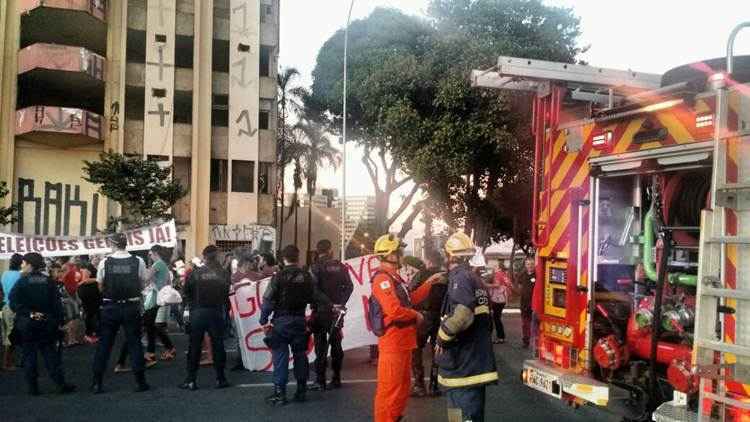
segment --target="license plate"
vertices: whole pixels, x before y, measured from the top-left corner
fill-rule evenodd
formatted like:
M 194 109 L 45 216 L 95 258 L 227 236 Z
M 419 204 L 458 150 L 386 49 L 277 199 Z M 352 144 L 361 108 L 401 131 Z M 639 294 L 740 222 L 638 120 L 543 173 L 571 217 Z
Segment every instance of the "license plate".
M 537 390 L 557 398 L 561 398 L 561 392 L 557 376 L 544 373 L 532 368 L 527 368 L 528 374 L 527 381 L 527 385 Z

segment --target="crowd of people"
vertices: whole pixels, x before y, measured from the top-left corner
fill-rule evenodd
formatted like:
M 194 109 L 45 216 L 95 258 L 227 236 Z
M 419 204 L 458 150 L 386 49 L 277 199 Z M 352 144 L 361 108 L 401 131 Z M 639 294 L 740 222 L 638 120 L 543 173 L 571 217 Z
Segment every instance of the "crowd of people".
M 155 245 L 144 259 L 127 251 L 127 238 L 121 233 L 108 238 L 114 252 L 105 257 L 44 258 L 38 254 L 14 255 L 1 279 L 3 356 L 0 369 L 8 371 L 16 369 L 16 349 L 20 347 L 29 394 L 39 395 L 37 357 L 39 353 L 60 394 L 76 390 L 66 382 L 61 363 L 61 347 L 84 343 L 95 345 L 91 392 L 104 393 L 104 375 L 120 330 L 124 338 L 114 372 L 133 372 L 137 392 L 149 390 L 144 371 L 162 361 L 174 360 L 179 355 L 166 326 L 171 319 L 188 333 L 187 375 L 178 388 L 196 391 L 199 366 L 213 364 L 217 389 L 231 386 L 225 374 L 226 356 L 224 341 L 230 324 L 228 300 L 234 286 L 271 278 L 262 301 L 260 320 L 273 361 L 273 392 L 265 399 L 271 406 L 286 405 L 290 350 L 297 387 L 292 400 L 306 401 L 310 368 L 306 352 L 310 335 L 314 337 L 316 356 L 330 356 L 331 378 L 328 377 L 328 359 L 316 359 L 311 390 L 322 390 L 342 387 L 342 328 L 353 286 L 347 266 L 333 256 L 331 241 L 323 240 L 317 244 L 315 262 L 307 269 L 300 264 L 300 250 L 291 244 L 281 249 L 279 266 L 272 254 L 259 254 L 246 247 L 226 254 L 213 245 L 204 248 L 201 259 L 171 259 L 171 251 Z M 367 318 L 377 337 L 377 387 L 374 402 L 375 421 L 397 421 L 403 416 L 409 397 L 447 395 L 449 421 L 484 420 L 485 387 L 498 380 L 493 345 L 506 342 L 502 313 L 514 292 L 519 293 L 524 347 L 531 345 L 536 327 L 531 302 L 535 281 L 534 258 L 526 258 L 524 268 L 512 281 L 507 268 L 489 268 L 478 248 L 461 231 L 448 238 L 443 252 L 428 249 L 424 260 L 404 256 L 402 240 L 390 234 L 377 239 L 374 250 L 381 263 L 372 276 L 372 293 Z M 425 385 L 424 349 L 430 351 L 430 371 Z M 243 368 L 240 354 L 232 369 Z M 162 354 L 156 355 L 157 339 L 162 344 Z

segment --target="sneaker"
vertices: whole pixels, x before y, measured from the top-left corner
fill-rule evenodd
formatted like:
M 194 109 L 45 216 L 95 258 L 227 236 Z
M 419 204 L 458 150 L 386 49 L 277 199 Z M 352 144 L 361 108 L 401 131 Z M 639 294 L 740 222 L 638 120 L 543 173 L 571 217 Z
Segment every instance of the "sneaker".
M 145 357 L 145 368 L 147 369 L 152 367 L 156 365 L 157 363 L 158 362 L 154 359 L 150 359 Z
M 177 353 L 176 348 L 172 347 L 174 348 L 162 352 L 161 356 L 161 360 L 164 360 L 169 361 L 175 359 Z
M 114 372 L 117 373 L 123 373 L 132 371 L 132 369 L 131 368 L 126 366 L 126 365 L 117 364 L 114 369 Z
M 213 365 L 213 360 L 208 358 L 204 358 L 200 360 L 199 365 L 202 366 L 208 366 Z

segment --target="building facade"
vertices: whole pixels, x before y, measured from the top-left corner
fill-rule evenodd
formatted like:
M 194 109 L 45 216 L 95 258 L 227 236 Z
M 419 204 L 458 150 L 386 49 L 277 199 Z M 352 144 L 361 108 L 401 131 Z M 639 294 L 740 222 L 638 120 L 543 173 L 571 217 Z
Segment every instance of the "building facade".
M 104 228 L 108 218 L 120 211 L 81 177 L 84 160 L 96 160 L 101 152 L 109 150 L 158 161 L 173 169 L 173 174 L 190 192 L 173 209 L 187 255 L 197 255 L 204 246 L 215 241 L 228 247 L 248 243 L 273 245 L 273 196 L 275 180 L 276 71 L 279 46 L 279 0 L 3 0 L 0 4 L 0 81 L 0 181 L 5 181 L 12 192 L 4 201 L 19 204 L 18 222 L 10 229 L 21 233 L 69 236 L 88 235 Z

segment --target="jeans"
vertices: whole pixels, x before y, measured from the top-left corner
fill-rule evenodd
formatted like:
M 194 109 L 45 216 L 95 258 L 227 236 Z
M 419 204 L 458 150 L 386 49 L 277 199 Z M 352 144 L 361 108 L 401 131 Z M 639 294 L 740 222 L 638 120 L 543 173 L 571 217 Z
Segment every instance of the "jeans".
M 284 316 L 273 319 L 273 328 L 265 340 L 272 351 L 274 385 L 284 391 L 288 382 L 290 347 L 294 363 L 294 374 L 299 388 L 306 388 L 309 372 L 309 362 L 306 354 L 309 338 L 306 328 L 305 318 L 301 316 Z
M 448 407 L 448 422 L 462 422 L 466 421 L 479 422 L 484 422 L 486 390 L 485 386 L 451 389 L 446 392 Z
M 496 331 L 496 335 L 498 339 L 503 340 L 505 339 L 505 334 L 504 327 L 502 321 L 502 314 L 505 304 L 506 303 L 495 303 L 491 303 L 491 308 L 494 326 Z
M 45 366 L 50 377 L 59 387 L 65 384 L 64 379 L 61 358 L 61 352 L 58 348 L 59 339 L 53 329 L 46 328 L 40 329 L 31 328 L 30 319 L 26 319 L 25 324 L 23 322 L 18 326 L 23 326 L 30 327 L 21 331 L 23 341 L 22 346 L 23 361 L 25 376 L 29 387 L 35 387 L 37 384 L 38 372 L 37 368 L 38 366 L 37 353 L 41 353 Z
M 122 304 L 105 303 L 101 310 L 100 337 L 95 356 L 93 370 L 95 377 L 100 378 L 105 371 L 120 326 L 124 330 L 127 346 L 132 357 L 132 368 L 135 373 L 143 372 L 144 366 L 143 348 L 141 342 L 141 327 L 142 323 L 141 312 L 141 306 L 139 302 Z
M 156 345 L 156 337 L 158 336 L 164 346 L 167 350 L 171 350 L 174 346 L 166 330 L 166 323 L 156 323 L 156 319 L 160 308 L 158 306 L 146 311 L 143 316 L 144 324 L 146 330 L 147 342 L 147 353 L 155 353 Z
M 190 318 L 189 346 L 187 363 L 188 381 L 193 382 L 196 380 L 197 372 L 199 368 L 202 344 L 205 332 L 210 336 L 213 356 L 213 365 L 216 372 L 217 380 L 225 380 L 224 370 L 226 361 L 226 353 L 224 343 L 224 321 L 221 308 L 199 308 L 191 309 Z

